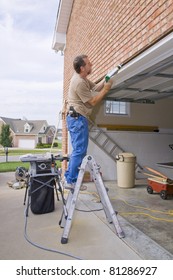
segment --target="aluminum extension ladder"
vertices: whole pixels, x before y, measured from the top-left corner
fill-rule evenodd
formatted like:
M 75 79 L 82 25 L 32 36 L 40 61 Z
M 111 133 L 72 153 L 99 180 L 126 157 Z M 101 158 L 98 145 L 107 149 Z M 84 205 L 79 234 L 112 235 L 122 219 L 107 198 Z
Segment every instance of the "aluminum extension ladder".
M 113 223 L 114 226 L 119 237 L 122 238 L 125 236 L 119 224 L 118 218 L 117 217 L 117 213 L 113 208 L 108 196 L 107 192 L 100 174 L 100 168 L 97 164 L 94 159 L 91 155 L 86 155 L 88 156 L 85 156 L 80 167 L 80 169 L 76 184 L 74 190 L 70 190 L 67 199 L 65 207 L 65 211 L 63 208 L 63 211 L 61 219 L 59 223 L 59 225 L 63 228 L 64 228 L 62 236 L 61 241 L 62 244 L 66 244 L 68 242 L 68 238 L 71 227 L 74 212 L 77 200 L 81 185 L 82 185 L 84 175 L 86 167 L 88 166 L 89 168 L 100 198 L 101 204 L 102 202 L 104 212 L 109 223 Z
M 90 140 L 98 146 L 103 151 L 114 161 L 117 163 L 117 157 L 119 154 L 120 153 L 125 152 L 111 137 L 107 134 L 105 130 L 99 127 L 90 119 L 89 120 L 89 136 Z M 141 172 L 143 169 L 141 165 L 140 167 L 140 164 L 136 162 L 135 167 L 135 172 Z

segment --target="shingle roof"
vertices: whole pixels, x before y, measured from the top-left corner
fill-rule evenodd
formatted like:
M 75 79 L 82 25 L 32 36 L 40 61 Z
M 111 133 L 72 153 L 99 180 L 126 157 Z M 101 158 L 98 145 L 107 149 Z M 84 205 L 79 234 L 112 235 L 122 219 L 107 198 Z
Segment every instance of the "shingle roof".
M 46 129 L 48 126 L 48 124 L 46 120 L 29 120 L 15 119 L 3 117 L 0 117 L 4 123 L 10 125 L 11 130 L 16 134 L 24 134 L 24 125 L 27 123 L 31 125 L 31 123 L 33 127 L 30 132 L 26 134 L 37 134 L 42 133 L 44 132 L 40 130 L 43 128 L 44 124 Z

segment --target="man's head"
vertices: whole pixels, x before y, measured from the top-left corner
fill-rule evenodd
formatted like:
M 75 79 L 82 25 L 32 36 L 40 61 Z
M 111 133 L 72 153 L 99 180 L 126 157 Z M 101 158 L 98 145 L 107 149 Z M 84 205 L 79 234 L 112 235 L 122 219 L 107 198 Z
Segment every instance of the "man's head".
M 80 74 L 85 77 L 86 76 L 90 74 L 92 70 L 92 65 L 90 61 L 89 60 L 87 55 L 80 55 L 76 57 L 73 62 L 73 66 L 75 70 L 78 74 Z

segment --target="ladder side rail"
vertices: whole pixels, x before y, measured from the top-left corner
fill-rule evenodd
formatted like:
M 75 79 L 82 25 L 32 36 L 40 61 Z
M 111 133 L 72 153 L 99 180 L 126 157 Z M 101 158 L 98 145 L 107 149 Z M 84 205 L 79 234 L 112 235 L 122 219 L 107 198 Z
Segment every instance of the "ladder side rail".
M 61 218 L 59 222 L 60 227 L 63 228 L 64 228 L 66 222 L 67 216 L 68 218 L 68 213 L 70 205 L 72 198 L 72 193 L 73 192 L 69 191 L 67 198 L 66 204 L 64 205 L 62 214 Z
M 98 193 L 100 198 L 100 202 L 102 203 L 103 209 L 105 213 L 107 219 L 109 223 L 112 223 L 112 219 L 110 214 L 107 208 L 107 207 L 104 194 L 103 195 L 102 189 L 105 188 L 105 187 L 101 178 L 101 176 L 98 168 L 97 166 L 97 170 L 93 170 L 95 169 L 91 167 L 92 165 L 92 163 L 89 163 L 89 166 L 91 170 L 92 177 L 96 187 Z
M 64 244 L 65 244 L 68 242 L 68 238 L 71 227 L 73 217 L 76 204 L 76 203 L 80 189 L 80 187 L 82 184 L 83 179 L 87 163 L 87 157 L 86 155 L 82 162 L 78 176 L 76 184 L 74 190 L 69 191 L 71 192 L 71 193 L 68 198 L 67 203 L 68 207 L 67 212 L 68 210 L 68 214 L 66 218 L 66 222 L 64 228 L 63 234 L 61 239 L 61 243 Z
M 66 223 L 65 224 L 63 233 L 61 238 L 61 242 L 62 244 L 66 244 L 68 242 L 68 238 L 72 223 L 72 221 L 73 217 L 76 204 L 77 199 L 79 192 L 79 188 L 75 187 L 74 192 L 72 194 L 71 199 L 69 205 L 68 214 L 66 219 Z
M 113 208 L 109 198 L 105 187 L 102 179 L 100 173 L 98 173 L 98 166 L 96 169 L 96 163 L 94 159 L 90 156 L 91 160 L 89 164 L 91 167 L 91 165 L 93 166 L 92 170 L 95 176 L 95 184 L 102 200 L 101 202 L 102 202 L 107 218 L 109 218 L 109 222 L 111 222 L 114 224 L 117 234 L 120 238 L 123 238 L 125 236 L 124 233 L 121 228 L 119 222 L 117 218 L 117 213 Z
M 144 169 L 143 168 L 139 163 L 136 163 L 135 166 L 135 171 L 136 173 Z

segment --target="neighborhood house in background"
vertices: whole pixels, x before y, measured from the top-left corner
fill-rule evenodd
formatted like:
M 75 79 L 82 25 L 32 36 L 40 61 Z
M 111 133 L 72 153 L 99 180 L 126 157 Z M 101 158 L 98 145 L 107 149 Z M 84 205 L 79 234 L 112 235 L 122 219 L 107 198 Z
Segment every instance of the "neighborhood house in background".
M 3 124 L 11 126 L 10 127 L 11 135 L 13 139 L 12 144 L 13 142 L 13 147 L 22 148 L 27 148 L 34 149 L 37 145 L 38 144 L 52 144 L 54 137 L 55 129 L 56 131 L 55 126 L 51 125 L 48 125 L 48 124 L 46 120 L 29 120 L 15 119 L 3 117 L 0 117 L 0 131 Z

